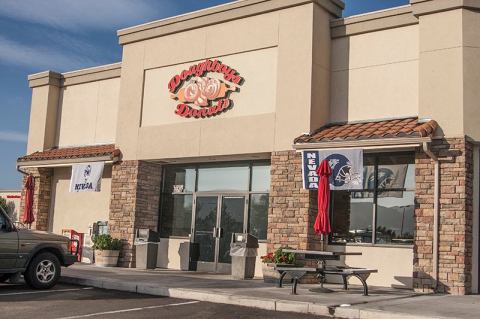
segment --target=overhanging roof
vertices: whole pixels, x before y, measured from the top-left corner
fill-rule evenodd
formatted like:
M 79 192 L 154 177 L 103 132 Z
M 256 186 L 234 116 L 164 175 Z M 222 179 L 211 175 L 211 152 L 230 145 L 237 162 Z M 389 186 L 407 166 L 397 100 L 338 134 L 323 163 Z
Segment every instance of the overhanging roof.
M 408 118 L 390 119 L 340 123 L 334 123 L 328 124 L 311 133 L 301 135 L 294 140 L 294 148 L 299 149 L 305 148 L 305 149 L 317 147 L 322 148 L 357 147 L 366 147 L 385 146 L 406 145 L 419 144 L 431 140 L 438 125 L 435 121 L 430 119 L 420 120 L 414 116 Z
M 49 150 L 35 152 L 17 159 L 17 166 L 21 167 L 30 166 L 47 165 L 64 164 L 68 164 L 81 162 L 100 161 L 114 161 L 120 157 L 120 150 L 115 148 L 115 144 L 107 144 L 105 145 L 95 145 L 75 147 L 57 148 L 47 149 Z

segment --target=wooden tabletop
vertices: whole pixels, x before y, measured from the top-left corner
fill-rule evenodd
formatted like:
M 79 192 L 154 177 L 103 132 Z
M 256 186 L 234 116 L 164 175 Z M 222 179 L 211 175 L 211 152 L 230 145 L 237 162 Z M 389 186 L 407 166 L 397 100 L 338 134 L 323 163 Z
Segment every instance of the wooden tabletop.
M 324 256 L 335 256 L 354 255 L 362 255 L 362 253 L 360 252 L 338 252 L 324 251 L 304 250 L 284 249 L 282 249 L 282 252 L 288 253 L 301 254 L 313 255 Z

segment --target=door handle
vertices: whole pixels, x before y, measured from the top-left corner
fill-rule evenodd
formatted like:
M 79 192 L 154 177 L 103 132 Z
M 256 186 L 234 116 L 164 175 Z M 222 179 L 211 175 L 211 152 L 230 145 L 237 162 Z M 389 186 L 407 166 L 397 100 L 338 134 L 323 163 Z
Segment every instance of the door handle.
M 218 228 L 218 238 L 223 238 L 224 231 L 223 228 Z
M 218 234 L 217 227 L 214 227 L 212 232 L 213 236 L 213 238 L 217 238 L 217 232 Z

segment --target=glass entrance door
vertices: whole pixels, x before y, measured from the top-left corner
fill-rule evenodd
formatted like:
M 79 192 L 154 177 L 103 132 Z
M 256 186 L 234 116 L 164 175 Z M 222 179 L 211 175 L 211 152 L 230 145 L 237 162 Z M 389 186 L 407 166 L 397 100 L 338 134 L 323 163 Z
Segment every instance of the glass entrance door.
M 206 196 L 204 197 L 198 196 L 195 201 L 195 215 L 194 238 L 194 242 L 199 245 L 199 257 L 197 265 L 197 271 L 213 272 L 216 271 L 216 262 L 215 258 L 217 229 L 218 196 Z
M 197 271 L 225 273 L 230 273 L 231 267 L 230 244 L 233 232 L 243 232 L 245 229 L 245 221 L 247 202 L 247 196 L 243 195 L 238 196 L 234 195 L 214 194 L 216 195 L 197 195 L 195 202 L 195 219 L 193 235 L 193 241 L 199 245 L 199 259 L 197 265 Z
M 247 206 L 245 202 L 246 196 L 222 196 L 221 209 L 221 217 L 219 222 L 220 228 L 220 235 L 218 239 L 218 255 L 217 272 L 224 273 L 231 273 L 231 265 L 230 246 L 233 233 L 240 233 L 244 231 L 244 225 L 245 209 Z

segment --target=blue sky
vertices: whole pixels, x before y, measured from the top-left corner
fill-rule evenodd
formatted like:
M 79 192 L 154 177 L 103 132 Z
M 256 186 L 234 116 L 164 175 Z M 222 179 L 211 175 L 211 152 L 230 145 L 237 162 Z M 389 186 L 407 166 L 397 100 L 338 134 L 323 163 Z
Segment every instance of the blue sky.
M 227 0 L 54 0 L 0 0 L 0 162 L 0 189 L 19 189 L 21 185 L 21 175 L 15 171 L 16 158 L 25 154 L 28 129 L 31 93 L 26 79 L 27 75 L 49 69 L 61 72 L 121 61 L 121 47 L 117 44 L 116 30 L 126 27 L 228 2 Z M 345 16 L 407 4 L 409 0 L 346 0 Z

